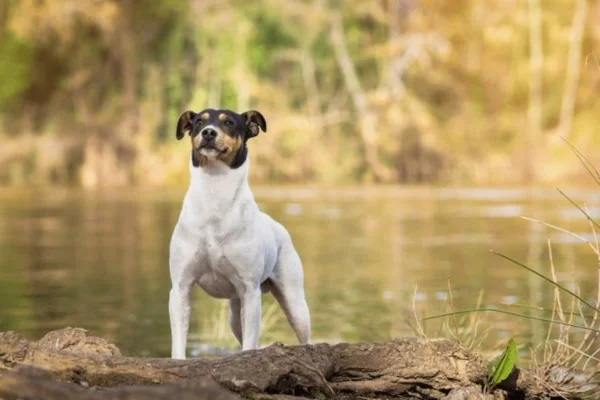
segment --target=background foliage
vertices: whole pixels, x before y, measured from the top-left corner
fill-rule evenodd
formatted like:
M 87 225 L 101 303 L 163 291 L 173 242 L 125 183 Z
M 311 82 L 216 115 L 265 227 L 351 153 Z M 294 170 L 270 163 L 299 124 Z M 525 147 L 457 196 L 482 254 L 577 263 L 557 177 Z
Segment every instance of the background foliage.
M 600 112 L 600 69 L 595 55 L 600 39 L 600 1 L 504 0 L 253 0 L 3 0 L 0 4 L 0 180 L 1 184 L 74 183 L 90 186 L 102 185 L 183 183 L 187 178 L 187 145 L 174 140 L 174 125 L 181 111 L 212 106 L 244 110 L 255 107 L 266 115 L 270 131 L 251 142 L 252 174 L 256 181 L 377 182 L 451 182 L 492 183 L 568 179 L 580 169 L 559 137 L 565 137 L 592 156 L 600 147 L 597 123 Z

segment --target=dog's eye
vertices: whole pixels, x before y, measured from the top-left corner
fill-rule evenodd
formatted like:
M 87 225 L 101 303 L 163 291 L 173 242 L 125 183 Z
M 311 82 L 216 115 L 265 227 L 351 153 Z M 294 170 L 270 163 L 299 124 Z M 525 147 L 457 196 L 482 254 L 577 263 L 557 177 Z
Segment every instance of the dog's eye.
M 225 120 L 224 123 L 225 126 L 232 127 L 234 125 L 233 121 L 229 120 Z

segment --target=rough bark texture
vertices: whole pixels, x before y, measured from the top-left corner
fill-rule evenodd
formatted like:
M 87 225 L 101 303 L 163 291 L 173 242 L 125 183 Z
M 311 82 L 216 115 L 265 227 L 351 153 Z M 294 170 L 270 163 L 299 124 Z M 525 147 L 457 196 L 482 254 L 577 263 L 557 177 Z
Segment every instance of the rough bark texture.
M 276 344 L 260 350 L 242 352 L 226 358 L 181 360 L 123 357 L 116 346 L 102 339 L 90 336 L 81 328 L 67 328 L 59 331 L 51 332 L 37 342 L 31 342 L 12 332 L 0 333 L 0 399 L 168 399 L 236 399 L 245 398 L 262 399 L 321 398 L 400 398 L 471 399 L 480 388 L 486 376 L 486 361 L 448 340 L 427 340 L 407 338 L 381 343 L 291 346 Z
M 26 366 L 22 366 L 13 371 L 0 371 L 0 398 L 7 400 L 36 400 L 40 399 L 53 400 L 67 400 L 71 399 L 94 400 L 116 400 L 135 399 L 156 400 L 179 399 L 186 400 L 190 399 L 203 400 L 240 400 L 240 396 L 220 387 L 210 378 L 204 378 L 193 380 L 186 380 L 177 384 L 128 386 L 108 389 L 96 388 L 91 389 L 83 385 L 58 382 L 52 379 L 52 375 L 40 369 Z

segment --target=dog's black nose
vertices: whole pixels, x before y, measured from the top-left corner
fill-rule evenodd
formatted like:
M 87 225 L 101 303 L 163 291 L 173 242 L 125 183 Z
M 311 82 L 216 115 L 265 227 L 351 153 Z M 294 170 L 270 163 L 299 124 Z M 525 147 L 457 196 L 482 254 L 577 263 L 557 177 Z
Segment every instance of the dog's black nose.
M 210 140 L 214 139 L 217 135 L 217 131 L 211 128 L 206 128 L 201 131 L 202 138 L 207 139 L 205 140 Z

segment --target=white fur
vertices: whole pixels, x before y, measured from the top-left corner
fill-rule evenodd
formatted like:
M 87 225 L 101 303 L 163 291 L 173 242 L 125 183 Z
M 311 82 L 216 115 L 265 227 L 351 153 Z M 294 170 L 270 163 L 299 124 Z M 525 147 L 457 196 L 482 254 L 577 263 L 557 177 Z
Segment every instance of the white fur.
M 219 160 L 210 160 L 206 166 L 194 168 L 190 162 L 191 180 L 183 202 L 183 206 L 172 236 L 170 247 L 170 270 L 172 285 L 169 301 L 169 309 L 172 339 L 172 358 L 185 359 L 190 310 L 190 291 L 195 282 L 211 296 L 229 300 L 231 329 L 244 350 L 257 348 L 259 343 L 261 311 L 261 292 L 270 290 L 277 299 L 293 328 L 300 343 L 305 344 L 310 341 L 310 317 L 304 293 L 303 272 L 300 259 L 293 246 L 290 236 L 284 227 L 259 210 L 248 184 L 249 159 L 240 168 L 232 169 Z

